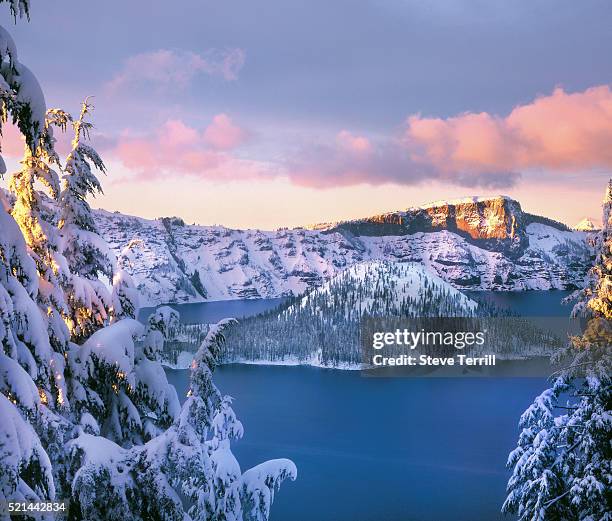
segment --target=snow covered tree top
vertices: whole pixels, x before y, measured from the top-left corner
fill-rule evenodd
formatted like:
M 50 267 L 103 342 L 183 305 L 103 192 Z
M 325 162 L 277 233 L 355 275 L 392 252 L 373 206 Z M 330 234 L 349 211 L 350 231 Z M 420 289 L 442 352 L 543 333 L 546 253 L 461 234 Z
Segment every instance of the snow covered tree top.
M 607 231 L 612 231 L 612 179 L 610 179 L 608 183 L 607 189 L 604 197 L 603 206 L 603 229 Z
M 30 6 L 30 0 L 0 0 L 0 3 L 7 2 L 9 3 L 10 9 L 15 19 L 18 17 L 23 18 L 25 15 L 29 20 Z
M 4 28 L 0 26 L 0 56 L 4 62 L 5 56 L 8 62 L 12 63 L 17 60 L 17 53 L 16 46 L 12 37 Z
M 0 27 L 0 105 L 2 109 L 2 116 L 0 120 L 0 136 L 3 124 L 9 119 L 18 127 L 32 153 L 36 150 L 42 140 L 46 145 L 51 136 L 45 136 L 45 119 L 46 107 L 44 95 L 38 81 L 29 69 L 18 60 L 16 46 L 11 36 L 4 28 Z M 14 16 L 28 14 L 28 3 L 22 0 L 0 0 L 0 2 L 9 1 Z M 0 175 L 7 171 L 4 162 L 0 156 Z

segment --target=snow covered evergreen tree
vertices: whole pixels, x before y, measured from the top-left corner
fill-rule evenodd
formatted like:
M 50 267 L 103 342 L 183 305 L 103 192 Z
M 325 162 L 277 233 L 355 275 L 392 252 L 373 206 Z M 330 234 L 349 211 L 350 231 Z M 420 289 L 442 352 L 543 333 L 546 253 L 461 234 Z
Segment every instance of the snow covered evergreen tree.
M 72 142 L 72 149 L 65 162 L 62 189 L 58 199 L 59 213 L 59 227 L 62 240 L 62 249 L 72 274 L 65 286 L 69 309 L 69 323 L 73 339 L 81 342 L 107 322 L 111 306 L 111 296 L 99 277 L 104 275 L 110 282 L 113 278 L 113 269 L 116 261 L 106 242 L 99 236 L 87 198 L 102 192 L 101 184 L 91 168 L 94 167 L 104 174 L 105 166 L 97 152 L 90 146 L 82 142 L 88 137 L 92 124 L 85 119 L 91 112 L 92 106 L 87 98 L 82 104 L 78 120 L 69 119 L 75 133 Z
M 288 460 L 272 460 L 255 467 L 242 474 L 238 463 L 230 449 L 231 440 L 242 436 L 243 428 L 231 408 L 231 399 L 222 396 L 212 381 L 212 375 L 223 337 L 221 333 L 229 322 L 223 321 L 212 329 L 197 354 L 191 370 L 191 384 L 187 399 L 171 426 L 145 444 L 124 448 L 106 439 L 85 432 L 69 443 L 70 456 L 78 468 L 73 480 L 74 506 L 87 519 L 125 520 L 171 519 L 200 521 L 221 520 L 267 520 L 274 492 L 286 478 L 295 479 L 297 472 L 294 464 Z M 165 310 L 160 317 L 163 323 L 170 316 Z M 97 332 L 89 341 L 112 327 Z
M 8 212 L 8 205 L 0 193 L 0 287 L 0 391 L 0 499 L 6 499 L 40 501 L 54 499 L 56 490 L 51 461 L 42 438 L 54 416 L 50 408 L 66 410 L 68 405 L 66 387 L 63 375 L 64 358 L 52 349 L 47 328 L 46 317 L 35 301 L 39 290 L 40 281 L 35 262 L 29 254 L 25 240 L 17 224 Z
M 139 293 L 131 276 L 129 275 L 128 270 L 130 264 L 129 253 L 129 244 L 121 253 L 117 261 L 116 271 L 113 280 L 112 298 L 111 319 L 112 322 L 125 318 L 137 318 L 140 298 Z
M 31 255 L 35 261 L 41 282 L 37 298 L 40 306 L 46 314 L 51 342 L 55 350 L 64 352 L 70 335 L 64 320 L 68 312 L 62 287 L 70 276 L 66 261 L 61 253 L 60 236 L 54 224 L 45 218 L 44 209 L 44 195 L 37 189 L 36 182 L 40 183 L 48 189 L 50 197 L 55 198 L 59 195 L 59 177 L 52 167 L 57 161 L 49 136 L 52 135 L 52 128 L 46 124 L 44 139 L 39 140 L 39 145 L 33 150 L 26 144 L 21 169 L 13 174 L 10 180 L 9 187 L 15 198 L 11 212 L 22 232 Z
M 62 274 L 65 267 L 57 250 L 54 233 L 43 218 L 42 197 L 34 188 L 34 182 L 39 179 L 53 191 L 57 190 L 57 177 L 45 160 L 53 159 L 52 133 L 45 125 L 45 104 L 40 86 L 29 70 L 18 61 L 15 45 L 6 31 L 0 27 L 0 101 L 2 105 L 2 124 L 10 118 L 25 138 L 25 154 L 22 170 L 13 177 L 11 184 L 17 196 L 13 206 L 0 193 L 0 342 L 2 349 L 0 356 L 0 429 L 2 433 L 0 447 L 0 499 L 42 501 L 55 498 L 57 489 L 50 455 L 55 448 L 54 441 L 61 437 L 63 420 L 52 411 L 69 412 L 69 406 L 64 370 L 64 352 L 67 347 L 68 331 L 62 319 L 63 295 L 53 284 Z M 27 1 L 11 1 L 14 16 L 26 14 L 28 9 Z M 0 161 L 1 173 L 6 172 L 4 162 Z M 54 436 L 45 437 L 54 425 Z M 19 224 L 10 214 L 16 214 Z
M 108 325 L 92 295 L 100 285 L 99 275 L 112 275 L 112 263 L 97 254 L 106 248 L 89 225 L 89 208 L 84 198 L 100 187 L 88 161 L 99 168 L 102 164 L 93 150 L 79 142 L 88 124 L 84 119 L 89 107 L 84 106 L 79 120 L 74 122 L 75 136 L 60 198 L 60 235 L 49 202 L 59 195 L 58 158 L 54 150 L 53 127 L 65 127 L 72 119 L 59 109 L 46 112 L 43 95 L 33 75 L 17 61 L 15 46 L 7 32 L 0 28 L 0 98 L 3 123 L 9 116 L 25 136 L 26 148 L 21 170 L 13 175 L 10 186 L 15 198 L 10 204 L 0 191 L 0 427 L 0 500 L 46 501 L 56 499 L 70 499 L 70 519 L 99 520 L 214 520 L 267 519 L 274 490 L 285 477 L 295 477 L 295 466 L 287 460 L 270 461 L 242 475 L 228 443 L 242 434 L 242 426 L 231 409 L 231 399 L 221 397 L 211 380 L 218 336 L 210 335 L 198 360 L 206 361 L 194 368 L 189 401 L 181 409 L 174 386 L 169 385 L 157 355 L 165 334 L 176 325 L 178 318 L 174 311 L 164 307 L 151 317 L 146 327 L 132 318 L 138 310 L 131 282 L 125 277 L 116 278 L 112 325 Z M 14 16 L 29 14 L 27 0 L 9 0 Z M 50 198 L 38 190 L 39 182 L 45 186 Z M 243 516 L 243 501 L 248 507 Z
M 593 297 L 588 302 L 588 308 L 593 315 L 612 318 L 612 179 L 610 179 L 607 188 L 603 205 L 603 224 L 600 239 L 600 247 L 596 263 L 592 274 L 595 281 L 595 286 L 593 290 Z
M 612 315 L 612 180 L 610 178 L 603 201 L 603 215 L 602 230 L 594 237 L 594 244 L 597 254 L 595 265 L 589 272 L 584 289 L 578 291 L 568 297 L 568 301 L 577 301 L 571 315 L 586 317 L 591 316 L 593 312 L 606 316 Z
M 53 130 L 46 116 L 44 96 L 35 76 L 17 60 L 16 47 L 10 36 L 4 29 L 0 28 L 0 54 L 2 58 L 1 74 L 6 83 L 2 85 L 3 123 L 10 117 L 25 137 L 24 157 L 21 170 L 11 176 L 9 187 L 16 197 L 11 207 L 3 200 L 3 210 L 11 213 L 19 227 L 29 255 L 34 262 L 38 280 L 35 286 L 27 282 L 28 297 L 35 300 L 40 308 L 37 318 L 20 289 L 14 283 L 7 287 L 20 306 L 28 306 L 28 320 L 16 328 L 18 336 L 29 350 L 37 367 L 35 380 L 43 401 L 67 407 L 63 370 L 63 354 L 67 349 L 69 332 L 63 319 L 66 311 L 64 296 L 59 283 L 68 274 L 65 260 L 59 251 L 59 238 L 53 225 L 45 219 L 44 197 L 34 185 L 39 182 L 48 189 L 52 196 L 57 195 L 59 188 L 58 176 L 52 167 L 58 160 L 53 148 Z M 33 327 L 44 329 L 49 335 L 43 339 L 38 334 L 36 344 L 28 341 Z M 22 3 L 10 5 L 25 13 Z M 11 227 L 7 224 L 5 230 L 9 234 Z M 46 355 L 42 356 L 39 349 L 43 349 Z M 25 352 L 20 361 L 24 362 Z
M 195 519 L 239 519 L 258 521 L 268 519 L 270 508 L 274 493 L 286 478 L 297 478 L 297 469 L 291 460 L 282 459 L 268 461 L 241 474 L 240 468 L 230 449 L 230 440 L 243 437 L 243 428 L 231 407 L 231 398 L 222 396 L 212 380 L 212 374 L 218 362 L 224 340 L 223 332 L 233 321 L 224 320 L 212 328 L 197 353 L 192 364 L 190 389 L 181 414 L 181 427 L 184 434 L 189 433 L 189 438 L 204 441 L 208 448 L 214 478 L 208 488 L 210 493 L 198 493 L 194 511 Z
M 114 274 L 113 283 L 111 317 L 111 321 L 115 321 L 124 318 L 137 318 L 137 314 L 139 307 L 139 293 L 130 275 L 125 270 L 120 269 Z
M 59 198 L 60 216 L 59 226 L 65 242 L 64 253 L 73 272 L 93 280 L 97 279 L 100 274 L 106 275 L 111 280 L 113 272 L 113 267 L 116 262 L 107 245 L 100 237 L 93 216 L 92 211 L 86 199 L 89 195 L 94 196 L 102 191 L 102 186 L 92 170 L 92 166 L 104 173 L 106 168 L 96 150 L 81 141 L 89 136 L 92 124 L 85 119 L 93 107 L 87 98 L 82 104 L 81 111 L 78 119 L 72 122 L 74 133 L 72 148 L 65 163 L 62 190 Z
M 569 347 L 557 357 L 566 366 L 554 376 L 553 386 L 542 393 L 522 416 L 519 425 L 522 430 L 517 447 L 509 456 L 508 464 L 514 471 L 508 483 L 508 495 L 503 507 L 503 511 L 518 514 L 520 520 L 576 519 L 588 521 L 612 519 L 612 393 L 612 291 L 612 180 L 608 186 L 604 202 L 604 224 L 596 263 L 581 311 L 588 319 L 585 330 L 581 336 L 572 338 Z

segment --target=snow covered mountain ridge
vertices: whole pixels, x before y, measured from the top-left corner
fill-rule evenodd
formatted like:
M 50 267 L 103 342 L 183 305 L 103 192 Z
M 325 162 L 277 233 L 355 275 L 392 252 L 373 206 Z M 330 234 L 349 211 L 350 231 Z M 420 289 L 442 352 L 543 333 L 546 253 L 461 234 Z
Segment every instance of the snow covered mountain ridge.
M 244 298 L 266 298 L 303 293 L 306 289 L 320 285 L 349 266 L 368 260 L 409 261 L 423 264 L 444 280 L 459 289 L 487 290 L 571 289 L 582 287 L 585 275 L 592 262 L 592 247 L 587 243 L 588 233 L 573 230 L 558 222 L 523 212 L 519 203 L 511 198 L 500 196 L 489 198 L 470 198 L 428 205 L 310 229 L 300 228 L 271 231 L 230 229 L 220 226 L 187 225 L 177 217 L 152 220 L 99 210 L 95 214 L 97 227 L 118 256 L 122 267 L 132 275 L 146 303 L 151 304 Z

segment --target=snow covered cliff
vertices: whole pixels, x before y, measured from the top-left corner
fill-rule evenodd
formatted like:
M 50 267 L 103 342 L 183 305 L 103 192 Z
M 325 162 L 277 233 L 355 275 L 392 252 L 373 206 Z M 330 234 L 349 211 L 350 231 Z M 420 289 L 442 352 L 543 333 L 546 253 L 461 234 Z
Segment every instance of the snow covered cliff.
M 592 249 L 587 243 L 588 233 L 570 230 L 560 223 L 523 212 L 517 201 L 501 196 L 490 198 L 473 198 L 435 203 L 419 208 L 309 229 L 300 228 L 271 231 L 251 230 L 235 230 L 219 226 L 186 225 L 179 217 L 150 220 L 101 210 L 96 212 L 96 222 L 102 234 L 117 254 L 123 267 L 132 275 L 147 304 L 297 295 L 309 288 L 320 285 L 347 267 L 367 260 L 413 261 L 423 264 L 456 288 L 481 290 L 571 289 L 581 287 L 592 260 Z

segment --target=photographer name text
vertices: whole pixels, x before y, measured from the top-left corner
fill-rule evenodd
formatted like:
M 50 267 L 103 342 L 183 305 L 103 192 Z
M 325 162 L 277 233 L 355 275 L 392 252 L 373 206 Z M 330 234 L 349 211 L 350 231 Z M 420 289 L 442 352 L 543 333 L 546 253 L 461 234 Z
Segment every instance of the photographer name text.
M 492 354 L 486 354 L 479 356 L 471 356 L 467 354 L 459 353 L 449 356 L 433 356 L 429 354 L 417 354 L 412 351 L 421 347 L 434 347 L 447 348 L 452 347 L 460 351 L 467 347 L 482 347 L 485 342 L 485 332 L 453 331 L 454 332 L 427 331 L 423 329 L 419 331 L 413 331 L 406 329 L 397 329 L 393 331 L 378 331 L 373 334 L 371 346 L 376 351 L 371 360 L 374 366 L 489 366 L 496 365 L 496 356 Z M 379 351 L 386 347 L 401 347 L 410 351 L 410 354 L 402 354 L 384 355 Z

